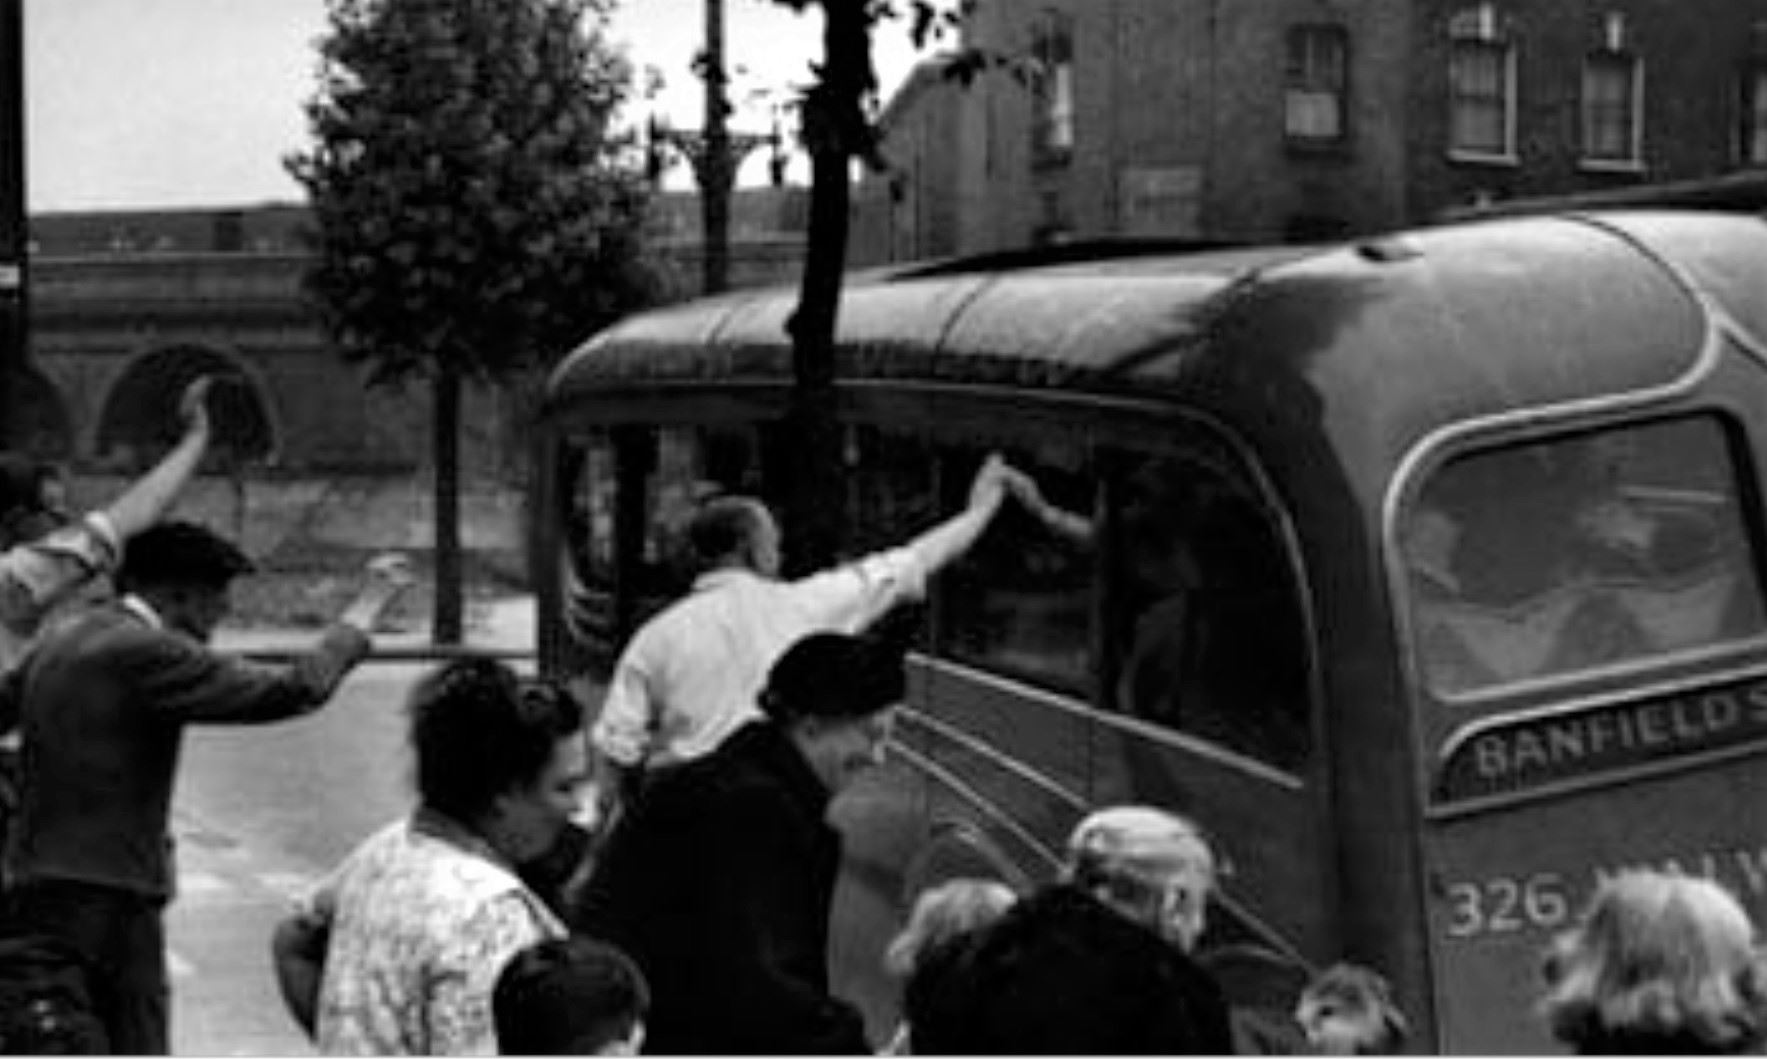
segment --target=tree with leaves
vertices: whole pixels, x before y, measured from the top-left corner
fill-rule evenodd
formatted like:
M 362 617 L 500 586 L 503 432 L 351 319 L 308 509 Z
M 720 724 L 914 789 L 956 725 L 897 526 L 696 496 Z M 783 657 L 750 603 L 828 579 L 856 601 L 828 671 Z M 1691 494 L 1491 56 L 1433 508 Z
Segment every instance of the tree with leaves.
M 459 531 L 460 411 L 464 383 L 504 383 L 546 365 L 594 331 L 650 299 L 657 286 L 642 257 L 643 165 L 612 124 L 632 82 L 630 66 L 603 36 L 612 0 L 328 0 L 329 32 L 320 40 L 320 87 L 307 109 L 314 145 L 287 163 L 311 198 L 315 252 L 305 283 L 345 358 L 369 364 L 370 386 L 428 380 L 433 400 L 436 595 L 433 636 L 437 643 L 460 642 L 463 605 Z

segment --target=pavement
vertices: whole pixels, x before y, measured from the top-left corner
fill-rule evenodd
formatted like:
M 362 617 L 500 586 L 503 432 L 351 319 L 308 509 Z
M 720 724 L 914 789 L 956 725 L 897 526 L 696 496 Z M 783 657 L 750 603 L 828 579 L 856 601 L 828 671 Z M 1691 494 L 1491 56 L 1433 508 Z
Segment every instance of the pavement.
M 179 894 L 167 915 L 168 965 L 173 991 L 172 1044 L 176 1055 L 313 1055 L 313 1047 L 285 1012 L 275 985 L 269 953 L 270 932 L 292 903 L 309 890 L 328 866 L 281 847 L 269 835 L 229 823 L 225 804 L 205 804 L 201 783 L 182 783 L 171 824 L 179 849 Z M 468 602 L 466 643 L 470 646 L 531 651 L 535 644 L 535 607 L 531 595 Z M 223 651 L 272 653 L 309 647 L 317 635 L 315 629 L 222 629 L 215 642 Z M 376 648 L 408 657 L 427 643 L 427 631 L 416 629 L 376 636 Z M 185 768 L 203 767 L 203 747 L 191 747 Z M 297 816 L 303 809 L 291 806 L 284 810 Z

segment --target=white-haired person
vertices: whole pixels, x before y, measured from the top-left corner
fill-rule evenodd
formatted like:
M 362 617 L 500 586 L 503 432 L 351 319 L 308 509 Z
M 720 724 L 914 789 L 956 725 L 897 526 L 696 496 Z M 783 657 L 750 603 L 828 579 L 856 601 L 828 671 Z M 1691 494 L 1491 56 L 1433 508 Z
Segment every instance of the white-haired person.
M 1735 1054 L 1758 1051 L 1763 1043 L 1763 975 L 1752 922 L 1732 894 L 1711 880 L 1683 874 L 1641 870 L 1623 872 L 1601 883 L 1575 926 L 1555 939 L 1545 962 L 1546 991 L 1539 1008 L 1555 1036 L 1581 1054 Z
M 923 1054 L 1226 1054 L 1235 1050 L 1229 1014 L 1218 983 L 1189 956 L 1204 927 L 1216 860 L 1201 832 L 1185 818 L 1153 807 L 1125 806 L 1102 810 L 1083 819 L 1071 834 L 1062 880 L 1018 901 L 993 924 L 928 953 L 910 979 L 904 998 L 912 1051 Z

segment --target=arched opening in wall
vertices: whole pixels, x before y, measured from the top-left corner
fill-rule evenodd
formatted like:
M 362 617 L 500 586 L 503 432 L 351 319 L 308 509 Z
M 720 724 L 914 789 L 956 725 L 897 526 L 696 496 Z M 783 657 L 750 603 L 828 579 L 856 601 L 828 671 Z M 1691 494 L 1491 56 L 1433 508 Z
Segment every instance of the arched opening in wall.
M 72 459 L 75 449 L 72 419 L 67 404 L 57 386 L 35 366 L 26 366 L 16 378 L 13 413 L 4 429 L 4 446 L 9 450 L 28 454 L 33 458 L 61 463 Z
M 174 443 L 183 430 L 177 407 L 183 391 L 193 380 L 205 374 L 217 377 L 208 401 L 215 431 L 210 453 L 219 464 L 236 467 L 260 463 L 272 454 L 275 446 L 267 410 L 258 388 L 234 360 L 212 350 L 190 345 L 155 351 L 137 359 L 114 386 L 105 403 L 98 434 L 97 455 L 105 465 L 120 470 L 141 470 Z

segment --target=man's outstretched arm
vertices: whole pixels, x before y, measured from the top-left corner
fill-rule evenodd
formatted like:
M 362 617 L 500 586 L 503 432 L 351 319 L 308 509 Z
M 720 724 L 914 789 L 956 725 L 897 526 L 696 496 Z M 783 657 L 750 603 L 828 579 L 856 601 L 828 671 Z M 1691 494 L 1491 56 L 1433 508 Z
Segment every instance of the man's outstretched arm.
M 988 527 L 1007 494 L 1010 480 L 1023 474 L 1009 466 L 997 452 L 989 455 L 978 470 L 972 482 L 967 505 L 962 512 L 915 537 L 905 546 L 916 554 L 925 575 L 931 575 L 964 555 Z
M 156 522 L 174 502 L 197 471 L 211 441 L 212 425 L 207 406 L 207 397 L 213 379 L 205 375 L 191 383 L 181 397 L 179 411 L 184 424 L 184 432 L 179 442 L 161 461 L 101 511 L 121 542 Z

